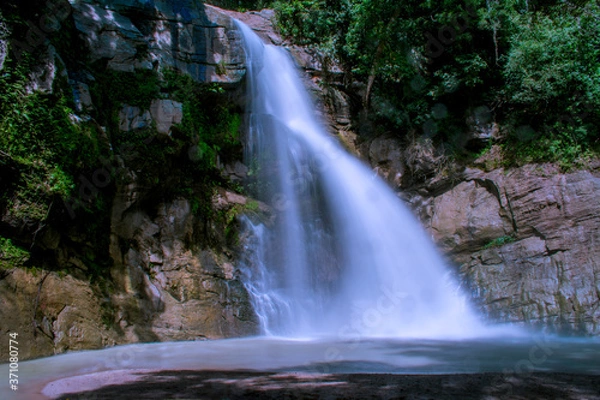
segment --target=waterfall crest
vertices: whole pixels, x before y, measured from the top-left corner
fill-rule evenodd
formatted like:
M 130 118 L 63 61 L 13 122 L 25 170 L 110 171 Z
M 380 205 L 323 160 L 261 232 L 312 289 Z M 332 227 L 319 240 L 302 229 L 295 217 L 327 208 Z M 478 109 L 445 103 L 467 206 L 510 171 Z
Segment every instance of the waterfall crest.
M 249 222 L 254 238 L 248 249 L 254 256 L 254 262 L 245 269 L 245 282 L 265 334 L 291 337 L 338 336 L 428 337 L 432 338 L 477 336 L 483 328 L 458 285 L 419 223 L 393 192 L 367 167 L 343 150 L 339 144 L 327 134 L 314 113 L 314 106 L 288 54 L 282 49 L 265 44 L 243 23 L 237 22 L 244 37 L 247 63 L 248 129 L 245 157 L 254 177 L 253 194 L 274 207 L 278 216 L 272 228 Z

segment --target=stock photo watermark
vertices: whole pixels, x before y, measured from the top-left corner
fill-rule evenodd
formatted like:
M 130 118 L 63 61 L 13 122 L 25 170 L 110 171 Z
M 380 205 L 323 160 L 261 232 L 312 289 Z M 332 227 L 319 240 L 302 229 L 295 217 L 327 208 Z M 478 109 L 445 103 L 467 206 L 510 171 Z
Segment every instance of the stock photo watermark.
M 8 333 L 9 363 L 9 372 L 8 379 L 11 391 L 17 391 L 19 386 L 19 350 L 18 333 L 14 332 Z
M 354 304 L 354 315 L 351 322 L 341 327 L 337 332 L 336 338 L 340 343 L 327 347 L 324 352 L 321 365 L 308 365 L 309 369 L 317 373 L 327 374 L 333 372 L 329 363 L 336 363 L 345 361 L 347 357 L 347 353 L 359 347 L 361 340 L 369 336 L 368 331 L 381 326 L 386 320 L 397 316 L 397 312 L 401 306 L 405 306 L 409 303 L 410 295 L 400 288 L 395 283 L 394 287 L 387 285 L 382 285 L 380 289 L 382 293 L 377 299 L 374 305 L 366 308 L 362 308 Z
M 541 368 L 543 364 L 547 362 L 550 357 L 560 348 L 560 343 L 549 341 L 547 336 L 533 336 L 535 344 L 528 349 L 527 357 L 519 360 L 515 362 L 512 368 L 504 368 L 501 375 L 500 374 L 495 377 L 486 389 L 487 392 L 494 392 L 493 395 L 509 396 L 513 395 L 515 385 L 518 378 L 528 377 Z

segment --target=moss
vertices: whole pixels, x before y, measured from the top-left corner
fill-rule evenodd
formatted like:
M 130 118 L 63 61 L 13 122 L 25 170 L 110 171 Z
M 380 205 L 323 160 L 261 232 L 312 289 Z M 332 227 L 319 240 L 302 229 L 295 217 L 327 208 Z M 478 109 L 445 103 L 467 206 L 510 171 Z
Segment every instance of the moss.
M 0 236 L 0 268 L 5 269 L 9 269 L 22 266 L 30 257 L 30 253 L 20 247 L 14 245 L 11 240 Z
M 226 243 L 235 245 L 239 242 L 238 233 L 238 228 L 237 217 L 242 213 L 243 207 L 236 205 L 227 211 L 221 212 L 221 218 L 224 225 L 224 230 Z
M 8 212 L 18 217 L 40 221 L 44 220 L 53 198 L 57 196 L 68 198 L 75 188 L 75 177 L 81 169 L 92 163 L 99 155 L 99 147 L 93 127 L 88 123 L 74 124 L 71 119 L 73 112 L 70 106 L 68 97 L 59 92 L 49 95 L 44 95 L 39 93 L 29 94 L 26 89 L 27 81 L 26 71 L 30 61 L 22 65 L 9 64 L 0 78 L 0 148 L 16 167 L 18 173 L 15 179 L 16 183 L 9 192 L 3 193 L 3 204 L 16 207 Z
M 254 200 L 249 200 L 251 201 L 248 201 L 245 207 L 246 210 L 251 212 L 255 212 L 259 211 L 259 204 L 258 202 Z
M 90 86 L 90 92 L 94 104 L 97 110 L 97 119 L 103 124 L 116 131 L 118 128 L 118 114 L 123 104 L 141 108 L 143 110 L 149 109 L 152 100 L 160 97 L 160 87 L 158 74 L 152 70 L 140 70 L 133 72 L 116 71 L 107 69 L 105 65 L 96 65 L 94 73 L 95 80 Z
M 221 76 L 223 76 L 227 74 L 226 64 L 224 60 L 221 60 L 216 66 L 216 73 Z
M 500 247 L 506 244 L 513 243 L 517 239 L 513 236 L 506 235 L 492 240 L 485 245 L 484 245 L 483 249 L 487 249 L 495 247 Z

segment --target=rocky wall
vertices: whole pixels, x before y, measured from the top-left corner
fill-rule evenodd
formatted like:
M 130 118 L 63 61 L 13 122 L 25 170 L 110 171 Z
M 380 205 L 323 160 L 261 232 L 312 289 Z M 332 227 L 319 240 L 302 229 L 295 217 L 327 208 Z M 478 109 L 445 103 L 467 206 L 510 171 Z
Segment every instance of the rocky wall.
M 27 245 L 45 258 L 46 267 L 0 269 L 0 330 L 2 334 L 17 332 L 21 341 L 20 358 L 25 359 L 51 355 L 73 350 L 94 349 L 124 343 L 177 340 L 200 340 L 257 334 L 258 327 L 240 276 L 238 259 L 241 242 L 232 242 L 224 232 L 238 230 L 236 216 L 244 211 L 248 198 L 224 189 L 216 190 L 209 207 L 199 211 L 195 194 L 164 197 L 155 194 L 162 188 L 143 186 L 139 177 L 154 171 L 143 171 L 123 157 L 115 154 L 109 163 L 99 160 L 96 171 L 86 172 L 87 180 L 82 186 L 84 200 L 100 190 L 110 199 L 106 229 L 107 249 L 81 235 L 78 209 L 73 210 L 73 198 L 64 202 L 73 219 L 66 218 L 63 227 L 41 226 Z M 85 65 L 105 65 L 108 70 L 132 72 L 151 70 L 160 73 L 170 69 L 188 75 L 197 83 L 217 83 L 233 92 L 241 87 L 245 60 L 240 36 L 231 17 L 198 1 L 154 1 L 151 6 L 146 1 L 75 1 L 70 1 L 70 18 L 85 49 L 77 63 L 64 62 L 59 51 L 46 40 L 41 46 L 28 89 L 30 93 L 51 94 L 59 83 L 73 89 L 76 114 L 71 115 L 74 125 L 91 120 L 95 108 L 88 84 L 97 80 Z M 182 104 L 167 98 L 154 98 L 146 110 L 124 104 L 118 116 L 119 135 L 132 135 L 143 129 L 154 131 L 158 139 L 169 143 L 173 127 L 183 122 Z M 88 273 L 100 257 L 97 251 L 107 251 L 109 277 L 90 281 Z M 247 170 L 239 161 L 223 167 L 223 179 L 242 179 Z M 0 223 L 4 228 L 20 230 L 23 244 L 29 235 L 18 219 L 10 219 L 4 214 Z M 117 173 L 110 188 L 90 186 L 107 179 L 102 168 L 108 168 Z M 7 49 L 3 30 L 0 36 L 0 69 Z M 98 126 L 96 131 L 108 147 L 106 128 Z M 7 348 L 0 347 L 0 358 L 7 359 Z M 173 169 L 170 173 L 186 175 L 185 169 Z M 268 212 L 268 207 L 261 204 L 258 211 Z

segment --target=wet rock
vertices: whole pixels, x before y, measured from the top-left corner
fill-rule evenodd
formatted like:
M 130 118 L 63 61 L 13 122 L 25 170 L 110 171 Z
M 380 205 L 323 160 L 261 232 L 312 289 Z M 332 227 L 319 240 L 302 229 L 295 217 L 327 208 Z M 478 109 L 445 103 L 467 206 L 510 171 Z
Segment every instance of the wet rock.
M 258 36 L 262 38 L 265 43 L 277 45 L 281 45 L 284 41 L 274 27 L 275 21 L 275 12 L 269 9 L 265 9 L 260 11 L 251 11 L 243 13 L 230 10 L 223 10 L 216 7 L 210 7 L 241 21 L 253 29 L 253 30 Z

